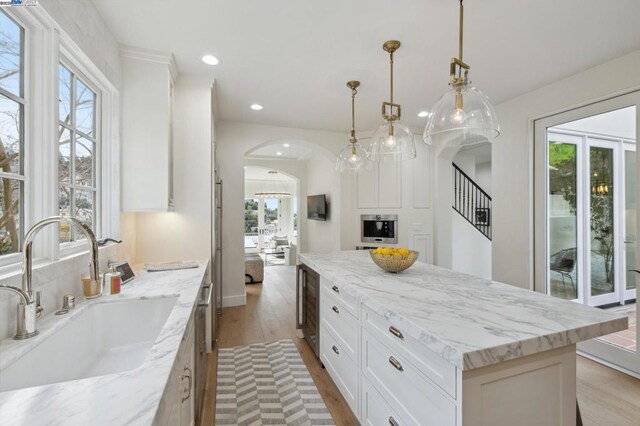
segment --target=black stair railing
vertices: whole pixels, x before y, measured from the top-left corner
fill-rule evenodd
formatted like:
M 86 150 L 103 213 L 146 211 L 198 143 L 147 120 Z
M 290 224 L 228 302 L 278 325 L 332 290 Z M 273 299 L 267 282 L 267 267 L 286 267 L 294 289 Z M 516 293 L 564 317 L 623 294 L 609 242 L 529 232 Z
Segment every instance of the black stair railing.
M 492 239 L 491 206 L 492 201 L 491 197 L 454 163 L 452 163 L 453 168 L 454 188 L 454 199 L 453 208 L 472 225 L 486 237 L 490 240 Z

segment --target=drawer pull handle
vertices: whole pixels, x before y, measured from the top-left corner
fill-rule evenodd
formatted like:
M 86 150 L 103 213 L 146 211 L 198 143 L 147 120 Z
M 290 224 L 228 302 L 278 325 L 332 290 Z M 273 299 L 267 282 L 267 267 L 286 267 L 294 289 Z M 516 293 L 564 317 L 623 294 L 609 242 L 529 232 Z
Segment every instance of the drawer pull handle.
M 337 286 L 333 285 L 332 288 L 333 291 L 337 293 L 339 293 L 339 288 Z
M 395 368 L 399 371 L 403 372 L 403 368 L 401 364 L 395 357 L 391 356 L 389 358 L 389 363 Z
M 395 336 L 400 339 L 402 339 L 404 338 L 403 334 L 400 330 L 393 326 L 390 326 L 389 328 L 389 332 Z
M 340 312 L 338 307 L 334 305 L 332 308 L 332 309 L 335 313 L 339 314 Z
M 391 415 L 389 418 L 389 424 L 392 426 L 399 426 L 399 425 Z
M 338 355 L 339 355 L 339 351 L 337 347 L 334 345 L 333 344 L 332 348 L 334 352 Z

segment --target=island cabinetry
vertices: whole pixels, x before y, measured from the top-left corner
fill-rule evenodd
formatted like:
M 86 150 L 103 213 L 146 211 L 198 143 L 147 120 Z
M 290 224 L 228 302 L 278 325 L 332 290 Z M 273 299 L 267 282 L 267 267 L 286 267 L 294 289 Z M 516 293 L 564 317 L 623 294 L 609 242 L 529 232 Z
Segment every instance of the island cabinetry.
M 359 359 L 359 335 L 360 325 L 357 317 L 359 305 L 356 300 L 340 291 L 339 287 L 333 285 L 325 278 L 321 276 L 320 317 L 320 359 L 323 364 L 347 401 L 354 414 L 358 417 L 360 396 L 359 391 L 360 386 Z
M 361 366 L 364 378 L 370 382 L 388 403 L 392 407 L 410 424 L 421 425 L 445 425 L 450 426 L 456 424 L 456 408 L 455 401 L 440 388 L 424 376 L 397 348 L 393 349 L 382 343 L 366 330 L 362 331 L 362 357 Z
M 389 320 L 363 305 L 362 310 L 362 327 L 380 342 L 385 345 L 396 354 L 409 362 L 432 383 L 438 386 L 450 396 L 455 399 L 456 395 L 456 376 L 457 372 L 455 367 L 406 333 L 405 329 L 399 321 Z
M 321 287 L 323 291 L 332 296 L 336 299 L 344 306 L 347 311 L 353 315 L 356 319 L 359 318 L 359 310 L 360 302 L 354 297 L 345 292 L 343 285 L 331 281 L 321 276 Z

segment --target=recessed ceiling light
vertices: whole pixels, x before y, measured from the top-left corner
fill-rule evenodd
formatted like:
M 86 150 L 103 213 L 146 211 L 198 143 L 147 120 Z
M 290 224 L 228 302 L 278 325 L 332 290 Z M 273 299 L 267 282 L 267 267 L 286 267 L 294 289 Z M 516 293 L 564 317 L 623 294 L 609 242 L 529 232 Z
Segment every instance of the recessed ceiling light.
M 418 117 L 422 117 L 420 118 L 426 117 L 430 114 L 429 113 L 428 111 L 422 111 L 418 113 Z
M 206 64 L 211 65 L 216 65 L 220 63 L 219 59 L 213 55 L 207 54 L 202 57 L 202 61 Z
M 277 156 L 281 156 L 284 154 L 280 151 L 277 151 L 276 154 Z
M 290 147 L 290 144 L 289 143 L 285 143 L 282 145 L 286 148 Z
M 259 104 L 253 104 L 249 107 L 253 110 L 254 110 L 258 111 L 263 109 L 263 106 Z

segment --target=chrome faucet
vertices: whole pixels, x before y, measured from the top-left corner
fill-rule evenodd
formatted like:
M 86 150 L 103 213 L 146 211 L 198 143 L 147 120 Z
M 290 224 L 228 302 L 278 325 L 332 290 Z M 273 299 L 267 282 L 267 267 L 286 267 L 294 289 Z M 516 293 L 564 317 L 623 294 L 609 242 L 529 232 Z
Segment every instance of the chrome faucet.
M 95 236 L 93 232 L 89 227 L 79 220 L 75 218 L 59 216 L 53 216 L 42 220 L 37 223 L 27 232 L 23 244 L 22 252 L 23 256 L 22 274 L 22 290 L 16 287 L 0 284 L 0 290 L 9 290 L 19 295 L 22 301 L 18 304 L 17 321 L 17 331 L 14 339 L 20 340 L 32 337 L 38 334 L 36 326 L 36 319 L 44 309 L 40 306 L 39 292 L 36 292 L 35 297 L 32 288 L 32 248 L 33 240 L 40 230 L 48 225 L 56 223 L 67 223 L 71 225 L 75 225 L 86 237 L 89 242 L 90 250 L 90 276 L 92 280 L 99 281 L 98 244 Z M 101 286 L 98 286 L 98 294 L 100 295 L 102 291 Z

